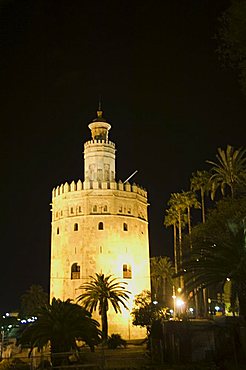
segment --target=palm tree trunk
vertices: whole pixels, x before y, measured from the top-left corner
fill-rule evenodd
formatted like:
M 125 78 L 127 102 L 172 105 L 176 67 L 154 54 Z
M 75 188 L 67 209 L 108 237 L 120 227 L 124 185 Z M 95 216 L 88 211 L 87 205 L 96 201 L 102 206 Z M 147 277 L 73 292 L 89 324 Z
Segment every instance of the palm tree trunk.
M 204 191 L 202 187 L 201 190 L 201 199 L 202 215 L 202 222 L 205 223 L 205 204 L 204 195 Z
M 181 212 L 179 209 L 178 214 L 178 222 L 179 240 L 179 268 L 180 270 L 183 261 L 182 246 L 182 233 L 181 216 Z M 183 290 L 184 286 L 184 278 L 182 274 L 180 277 L 180 286 Z
M 177 242 L 176 227 L 176 223 L 174 223 L 173 226 L 173 230 L 174 246 L 174 257 L 175 273 L 179 272 L 178 271 L 177 256 Z
M 108 327 L 107 312 L 105 304 L 103 304 L 101 316 L 102 328 L 102 337 L 103 341 L 106 341 L 108 337 Z
M 188 223 L 189 242 L 190 244 L 190 250 L 192 250 L 192 246 L 191 233 L 191 217 L 190 212 L 190 208 L 188 205 L 187 209 Z

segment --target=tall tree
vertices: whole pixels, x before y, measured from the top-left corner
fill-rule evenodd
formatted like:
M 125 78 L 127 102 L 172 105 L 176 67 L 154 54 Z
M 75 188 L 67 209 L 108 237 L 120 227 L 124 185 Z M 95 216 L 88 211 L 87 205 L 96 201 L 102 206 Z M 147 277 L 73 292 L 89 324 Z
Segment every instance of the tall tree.
M 104 274 L 97 274 L 94 276 L 90 276 L 91 280 L 89 283 L 84 284 L 79 288 L 84 290 L 84 293 L 78 296 L 78 302 L 81 302 L 83 306 L 91 312 L 98 310 L 101 317 L 102 328 L 102 332 L 103 340 L 106 340 L 108 337 L 108 323 L 107 314 L 109 307 L 109 302 L 113 308 L 116 313 L 121 313 L 121 305 L 127 309 L 126 302 L 129 298 L 130 293 L 125 287 L 126 282 L 118 282 L 117 279 L 112 277 L 112 275 L 105 276 Z
M 21 302 L 20 315 L 27 318 L 29 317 L 36 316 L 39 311 L 40 307 L 46 306 L 49 302 L 48 293 L 44 291 L 43 287 L 39 285 L 31 285 L 29 289 L 21 296 Z
M 177 232 L 178 216 L 178 212 L 173 209 L 174 208 L 170 208 L 166 210 L 166 214 L 164 220 L 164 226 L 168 227 L 171 226 L 173 227 L 173 243 L 174 259 L 174 263 L 175 273 L 179 272 L 178 271 L 178 264 L 177 245 Z
M 219 19 L 219 27 L 216 36 L 218 44 L 217 53 L 221 62 L 223 66 L 228 66 L 233 68 L 238 74 L 240 83 L 243 91 L 246 96 L 246 4 L 245 0 L 233 0 L 227 9 L 221 16 Z
M 169 257 L 164 256 L 164 257 L 158 256 L 160 257 L 152 257 L 150 260 L 150 273 L 153 290 L 157 300 L 158 301 L 167 305 L 168 298 L 167 295 L 168 290 L 172 289 L 173 284 L 173 278 L 172 278 L 174 271 L 173 265 Z
M 246 148 L 235 149 L 231 146 L 227 145 L 226 151 L 218 147 L 218 153 L 216 156 L 218 162 L 215 162 L 208 160 L 206 162 L 212 165 L 211 171 L 212 173 L 210 180 L 212 184 L 212 199 L 214 198 L 217 188 L 220 187 L 221 192 L 224 197 L 226 194 L 226 188 L 229 188 L 231 197 L 234 198 L 237 187 L 246 180 Z
M 191 236 L 191 208 L 197 208 L 195 209 L 201 208 L 199 203 L 194 192 L 192 191 L 188 191 L 186 192 L 182 192 L 183 203 L 187 211 L 187 216 L 188 232 L 190 239 L 190 249 L 192 249 Z
M 31 350 L 35 347 L 41 349 L 49 343 L 50 345 L 52 357 L 52 366 L 59 365 L 64 361 L 68 363 L 67 353 L 73 350 L 77 350 L 76 340 L 83 340 L 93 349 L 94 345 L 100 342 L 100 332 L 98 329 L 99 323 L 92 319 L 90 313 L 80 306 L 71 302 L 70 300 L 63 301 L 53 298 L 52 303 L 40 308 L 37 314 L 37 320 L 26 327 L 18 341 L 22 344 L 28 344 L 31 346 Z
M 198 191 L 200 192 L 201 200 L 202 221 L 204 224 L 205 222 L 205 195 L 209 190 L 209 183 L 210 175 L 208 171 L 203 170 L 201 171 L 196 171 L 196 172 L 192 174 L 192 177 L 190 181 L 190 187 L 192 191 Z
M 231 302 L 233 307 L 235 301 L 235 297 L 238 297 L 241 315 L 246 316 L 246 249 L 244 220 L 246 216 L 246 198 L 232 199 L 228 198 L 219 202 L 216 207 L 208 216 L 206 223 L 198 225 L 194 228 L 192 234 L 193 250 L 191 254 L 185 262 L 185 269 L 190 272 L 186 276 L 187 288 L 191 290 L 195 288 L 213 286 L 217 284 L 223 286 L 228 279 L 230 279 L 232 288 L 231 295 Z

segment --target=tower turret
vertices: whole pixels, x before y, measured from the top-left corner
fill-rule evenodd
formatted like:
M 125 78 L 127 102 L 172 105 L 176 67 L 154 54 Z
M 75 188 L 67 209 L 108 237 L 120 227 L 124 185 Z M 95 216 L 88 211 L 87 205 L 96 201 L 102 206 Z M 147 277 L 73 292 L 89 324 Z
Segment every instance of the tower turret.
M 109 182 L 115 180 L 115 144 L 108 140 L 108 133 L 111 127 L 111 126 L 106 120 L 103 116 L 103 113 L 99 104 L 99 108 L 97 112 L 97 116 L 88 126 L 91 131 L 92 140 L 89 141 L 84 144 L 84 177 L 85 181 L 105 181 Z

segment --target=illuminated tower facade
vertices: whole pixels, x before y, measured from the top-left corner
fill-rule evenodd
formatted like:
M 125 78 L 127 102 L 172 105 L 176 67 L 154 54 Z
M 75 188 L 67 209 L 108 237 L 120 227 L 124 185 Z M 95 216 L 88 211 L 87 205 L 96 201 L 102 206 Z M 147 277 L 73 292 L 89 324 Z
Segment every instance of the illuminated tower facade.
M 126 339 L 142 338 L 146 335 L 145 330 L 132 326 L 130 313 L 135 295 L 150 289 L 149 248 L 148 236 L 147 195 L 146 191 L 135 184 L 116 182 L 115 157 L 115 144 L 108 139 L 111 126 L 103 117 L 102 112 L 99 108 L 96 119 L 88 125 L 91 131 L 91 140 L 84 143 L 84 181 L 80 181 L 62 184 L 53 190 L 52 196 L 51 266 L 50 289 L 50 296 L 64 300 L 69 298 L 75 300 L 82 292 L 79 286 L 90 280 L 90 276 L 99 273 L 110 274 L 128 283 L 127 289 L 132 293 L 128 303 L 129 311 L 122 308 L 122 314 L 116 314 L 111 307 L 108 314 L 109 328 L 109 334 L 119 333 Z M 100 318 L 96 312 L 93 317 L 100 322 Z

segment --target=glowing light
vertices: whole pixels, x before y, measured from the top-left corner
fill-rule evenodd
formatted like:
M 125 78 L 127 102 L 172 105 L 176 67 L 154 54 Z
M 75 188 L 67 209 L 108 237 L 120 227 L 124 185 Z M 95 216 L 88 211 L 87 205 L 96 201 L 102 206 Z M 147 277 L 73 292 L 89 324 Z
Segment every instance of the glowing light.
M 190 306 L 189 310 L 192 314 L 194 311 L 195 310 L 191 307 Z
M 218 312 L 220 309 L 220 307 L 219 306 L 215 306 L 215 310 Z
M 8 313 L 5 314 L 7 317 L 11 315 Z
M 154 300 L 153 303 L 155 305 L 159 304 L 158 303 L 158 301 Z
M 172 310 L 174 309 L 170 309 L 170 312 L 172 315 L 174 311 Z
M 177 289 L 178 293 L 181 293 L 182 289 L 180 287 Z
M 177 308 L 178 307 L 182 307 L 184 305 L 184 301 L 182 299 L 178 298 L 176 301 Z
M 230 278 L 228 277 L 225 279 L 228 281 L 230 281 Z

